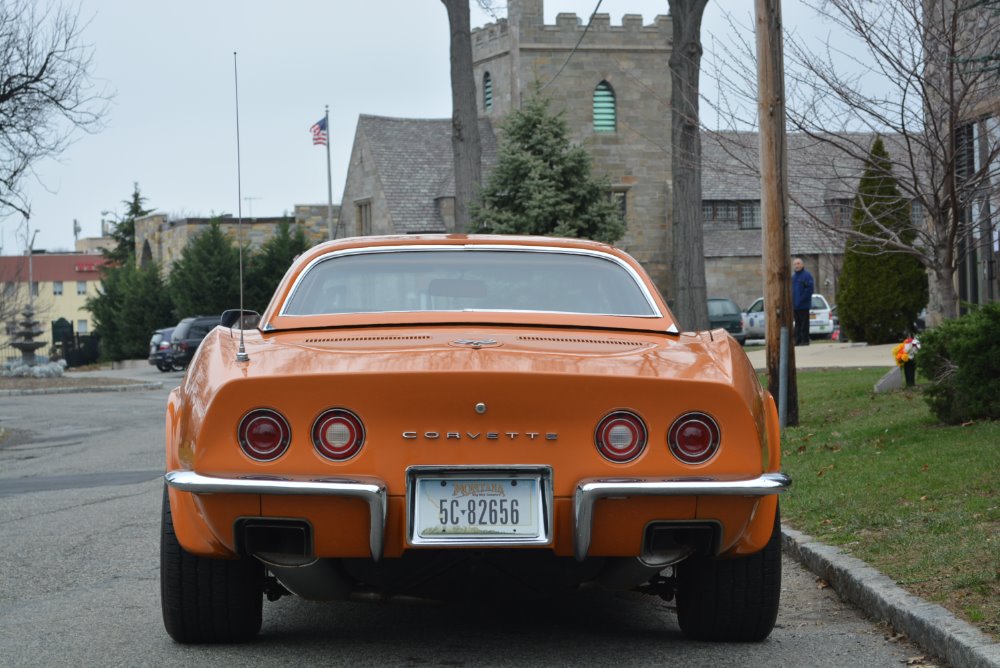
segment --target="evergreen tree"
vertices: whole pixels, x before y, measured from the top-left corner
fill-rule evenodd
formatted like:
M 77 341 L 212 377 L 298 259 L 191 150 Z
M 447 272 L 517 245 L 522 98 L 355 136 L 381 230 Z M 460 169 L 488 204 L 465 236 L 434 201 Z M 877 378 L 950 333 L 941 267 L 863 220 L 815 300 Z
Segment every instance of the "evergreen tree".
M 101 293 L 88 299 L 86 308 L 92 313 L 96 332 L 101 338 L 101 353 L 103 358 L 113 360 L 141 358 L 146 357 L 150 337 L 154 330 L 176 323 L 171 302 L 161 278 L 158 266 L 154 263 L 140 269 L 132 258 L 126 264 L 108 269 L 103 276 Z
M 135 257 L 135 222 L 137 218 L 147 215 L 151 211 L 144 208 L 145 198 L 141 196 L 138 183 L 134 183 L 134 189 L 131 198 L 122 202 L 125 206 L 124 216 L 118 217 L 113 221 L 114 227 L 111 232 L 111 237 L 115 243 L 114 249 L 103 248 L 103 255 L 114 265 L 123 266 L 128 259 Z
M 623 236 L 626 227 L 610 195 L 610 183 L 596 180 L 591 176 L 591 158 L 583 147 L 569 144 L 567 125 L 563 117 L 549 113 L 547 100 L 536 93 L 522 108 L 510 114 L 504 125 L 498 161 L 480 195 L 479 203 L 473 206 L 473 227 L 477 232 L 589 238 L 611 244 Z
M 216 220 L 211 221 L 208 227 L 196 235 L 183 250 L 180 258 L 173 266 L 168 282 L 170 294 L 178 318 L 199 315 L 213 315 L 239 306 L 239 252 Z
M 116 220 L 112 236 L 116 246 L 102 251 L 108 261 L 102 268 L 102 289 L 98 295 L 88 299 L 85 307 L 92 315 L 95 331 L 100 337 L 101 355 L 103 359 L 116 360 L 145 357 L 148 353 L 148 343 L 153 330 L 176 323 L 171 303 L 160 275 L 159 268 L 154 264 L 141 268 L 137 266 L 135 256 L 135 220 L 149 212 L 144 206 L 145 201 L 136 182 L 130 199 L 124 201 L 125 213 Z
M 874 344 L 901 341 L 911 330 L 916 317 L 928 300 L 928 281 L 926 271 L 918 258 L 908 254 L 885 252 L 883 244 L 865 240 L 854 240 L 847 243 L 838 293 L 838 309 L 841 326 L 850 338 Z M 892 172 L 892 165 L 881 138 L 877 138 L 872 147 L 865 170 L 860 180 L 851 223 L 855 230 L 870 237 L 898 236 L 905 244 L 912 244 L 915 236 L 910 217 L 910 204 L 901 197 L 897 181 Z
M 301 227 L 296 225 L 293 232 L 288 221 L 282 221 L 278 226 L 276 234 L 263 244 L 245 266 L 244 307 L 262 313 L 267 306 L 274 292 L 294 258 L 309 248 L 309 243 Z

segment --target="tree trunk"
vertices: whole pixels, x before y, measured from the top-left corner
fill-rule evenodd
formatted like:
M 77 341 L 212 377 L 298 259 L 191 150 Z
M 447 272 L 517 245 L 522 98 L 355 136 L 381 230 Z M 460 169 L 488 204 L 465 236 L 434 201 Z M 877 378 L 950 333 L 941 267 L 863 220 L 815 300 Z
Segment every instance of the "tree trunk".
M 481 179 L 481 146 L 479 133 L 475 82 L 473 74 L 469 0 L 442 0 L 447 10 L 450 29 L 450 62 L 453 110 L 452 124 L 453 165 L 455 188 L 455 214 L 454 233 L 465 233 L 470 228 L 470 205 L 477 195 Z
M 701 149 L 699 126 L 699 80 L 701 55 L 700 26 L 707 0 L 669 0 L 673 31 L 673 49 L 670 56 L 672 137 L 671 141 L 673 197 L 672 208 L 672 309 L 682 329 L 701 330 L 709 328 L 705 271 L 702 216 Z

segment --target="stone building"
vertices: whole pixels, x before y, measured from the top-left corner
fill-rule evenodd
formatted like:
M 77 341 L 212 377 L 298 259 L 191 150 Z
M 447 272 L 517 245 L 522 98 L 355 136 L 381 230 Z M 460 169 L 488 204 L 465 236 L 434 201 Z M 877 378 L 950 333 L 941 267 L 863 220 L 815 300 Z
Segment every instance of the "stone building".
M 380 234 L 450 232 L 454 230 L 454 181 L 450 119 L 407 119 L 363 115 L 359 118 L 349 164 L 337 231 L 338 237 Z M 485 178 L 496 159 L 496 142 L 489 119 L 481 119 L 479 125 Z
M 135 251 L 141 267 L 153 262 L 158 263 L 164 277 L 168 276 L 172 266 L 181 256 L 182 251 L 191 239 L 207 227 L 214 218 L 192 218 L 174 219 L 162 213 L 153 213 L 136 220 Z M 301 227 L 312 244 L 329 239 L 326 205 L 295 205 L 294 216 L 266 218 L 243 218 L 241 232 L 238 228 L 238 220 L 229 215 L 220 218 L 222 230 L 236 243 L 240 234 L 251 249 L 258 248 L 275 234 L 280 223 L 285 222 Z M 335 205 L 332 219 L 336 220 L 339 214 L 339 206 Z
M 555 25 L 544 25 L 542 0 L 514 0 L 508 4 L 511 17 L 472 31 L 474 68 L 483 142 L 484 179 L 496 155 L 496 133 L 501 131 L 504 116 L 521 105 L 519 101 L 538 91 L 552 101 L 551 110 L 564 113 L 573 141 L 584 146 L 593 157 L 595 176 L 608 178 L 612 186 L 608 196 L 618 199 L 628 225 L 625 237 L 618 243 L 641 261 L 662 289 L 668 288 L 670 156 L 670 18 L 659 15 L 647 26 L 640 15 L 626 15 L 620 25 L 612 25 L 608 14 L 598 14 L 584 37 L 584 23 L 574 14 L 559 14 Z M 393 233 L 444 232 L 453 229 L 454 186 L 449 120 L 399 119 L 363 116 L 359 120 L 342 202 L 340 228 L 345 235 Z

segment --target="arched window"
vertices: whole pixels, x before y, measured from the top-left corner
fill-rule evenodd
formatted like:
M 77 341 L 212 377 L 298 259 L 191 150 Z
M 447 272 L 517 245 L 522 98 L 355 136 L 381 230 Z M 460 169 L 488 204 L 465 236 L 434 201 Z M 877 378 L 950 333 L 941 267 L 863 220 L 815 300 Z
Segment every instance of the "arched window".
M 489 72 L 485 72 L 483 76 L 483 107 L 486 112 L 488 112 L 492 109 L 493 101 L 493 96 L 492 79 Z
M 616 104 L 614 90 L 608 82 L 602 81 L 597 86 L 594 91 L 593 100 L 593 124 L 594 132 L 616 132 Z

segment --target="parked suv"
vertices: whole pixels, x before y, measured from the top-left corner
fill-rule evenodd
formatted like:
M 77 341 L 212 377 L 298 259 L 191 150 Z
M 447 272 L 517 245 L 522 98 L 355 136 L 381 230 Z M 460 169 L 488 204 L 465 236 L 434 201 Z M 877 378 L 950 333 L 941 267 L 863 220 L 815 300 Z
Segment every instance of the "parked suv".
M 220 324 L 221 314 L 212 316 L 196 316 L 183 319 L 178 323 L 174 329 L 171 342 L 173 359 L 173 365 L 178 368 L 185 368 L 190 362 L 200 344 L 210 331 Z
M 173 370 L 171 342 L 174 327 L 156 329 L 151 338 L 149 345 L 149 364 L 156 366 L 160 371 L 165 372 Z

